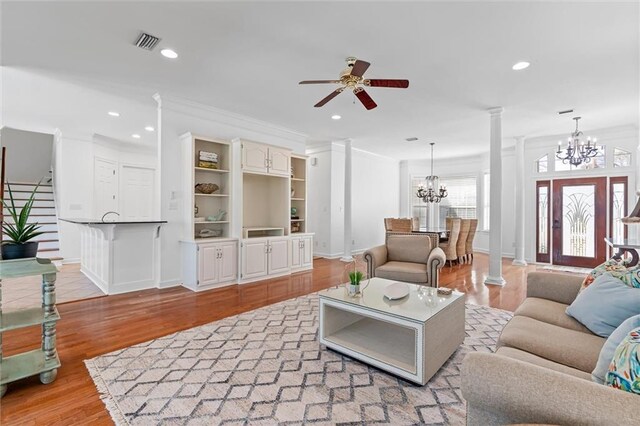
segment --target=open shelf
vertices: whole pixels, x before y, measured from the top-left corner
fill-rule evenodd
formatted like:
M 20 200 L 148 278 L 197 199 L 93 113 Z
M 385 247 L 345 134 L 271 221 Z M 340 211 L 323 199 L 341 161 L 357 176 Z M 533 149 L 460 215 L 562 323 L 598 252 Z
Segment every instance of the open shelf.
M 226 194 L 208 194 L 198 193 L 194 193 L 195 196 L 212 197 L 227 197 L 230 195 Z
M 230 222 L 228 221 L 194 221 L 194 225 L 199 225 L 216 224 L 227 224 Z
M 274 227 L 252 227 L 250 228 L 244 228 L 243 230 L 244 238 L 258 238 L 267 237 L 284 236 L 284 228 Z
M 303 219 L 290 219 L 291 222 L 302 222 L 305 220 Z
M 305 198 L 291 198 L 292 201 L 305 201 Z
M 200 172 L 200 171 L 204 172 L 221 173 L 229 173 L 229 170 L 219 169 L 214 169 L 202 167 L 194 167 L 195 170 Z
M 28 377 L 32 376 L 39 373 L 52 370 L 60 367 L 60 361 L 57 354 L 53 359 L 46 361 L 44 353 L 40 348 L 32 351 L 22 353 L 4 358 L 2 358 L 3 367 L 0 373 L 0 384 L 4 384 Z
M 292 181 L 303 182 L 306 180 L 302 178 L 298 178 L 292 177 L 291 179 Z
M 3 332 L 30 326 L 42 324 L 48 322 L 57 321 L 61 318 L 56 308 L 54 308 L 54 313 L 51 315 L 45 316 L 44 309 L 43 307 L 38 307 L 36 308 L 25 309 L 14 311 L 4 312 L 0 313 L 0 332 Z

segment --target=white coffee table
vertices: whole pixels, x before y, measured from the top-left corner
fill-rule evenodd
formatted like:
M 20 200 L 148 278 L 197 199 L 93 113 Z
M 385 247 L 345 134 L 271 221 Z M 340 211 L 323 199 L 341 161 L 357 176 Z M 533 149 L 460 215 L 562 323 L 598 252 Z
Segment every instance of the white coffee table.
M 360 297 L 351 297 L 344 286 L 321 291 L 319 295 L 320 344 L 416 383 L 423 385 L 435 374 L 462 343 L 465 337 L 465 315 L 464 294 L 455 291 L 449 296 L 436 295 L 432 297 L 419 295 L 419 286 L 410 284 L 410 294 L 402 300 L 391 301 L 383 297 L 384 288 L 395 281 L 378 278 L 372 278 Z

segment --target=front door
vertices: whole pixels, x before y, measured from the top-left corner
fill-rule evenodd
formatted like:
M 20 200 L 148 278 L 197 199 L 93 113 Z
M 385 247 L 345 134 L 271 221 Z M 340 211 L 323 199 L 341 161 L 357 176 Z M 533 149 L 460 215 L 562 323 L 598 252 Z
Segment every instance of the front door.
M 561 179 L 552 181 L 553 198 L 552 227 L 553 249 L 553 264 L 560 265 L 583 267 L 594 267 L 605 261 L 606 253 L 606 245 L 604 240 L 606 236 L 607 194 L 607 177 L 602 177 L 587 178 Z

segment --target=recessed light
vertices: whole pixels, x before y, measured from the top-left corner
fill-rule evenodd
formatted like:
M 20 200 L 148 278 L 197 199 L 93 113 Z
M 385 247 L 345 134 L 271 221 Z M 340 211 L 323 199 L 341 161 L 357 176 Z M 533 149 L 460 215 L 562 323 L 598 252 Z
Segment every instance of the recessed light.
M 340 120 L 341 118 L 341 116 L 337 114 L 335 114 L 331 116 L 331 119 L 336 120 Z
M 513 65 L 512 69 L 515 70 L 523 70 L 529 67 L 530 65 L 530 63 L 525 61 L 521 61 Z
M 174 50 L 167 48 L 163 49 L 162 49 L 160 53 L 164 56 L 170 59 L 175 59 L 179 56 L 178 55 Z
M 155 130 L 154 127 L 150 126 L 146 126 L 145 129 L 145 130 L 149 132 L 153 132 Z
M 113 111 L 109 111 L 108 114 L 109 115 L 114 117 L 118 117 L 121 115 L 117 112 Z
M 136 139 L 140 139 L 142 137 L 138 134 L 132 134 L 132 136 L 131 134 L 132 138 Z

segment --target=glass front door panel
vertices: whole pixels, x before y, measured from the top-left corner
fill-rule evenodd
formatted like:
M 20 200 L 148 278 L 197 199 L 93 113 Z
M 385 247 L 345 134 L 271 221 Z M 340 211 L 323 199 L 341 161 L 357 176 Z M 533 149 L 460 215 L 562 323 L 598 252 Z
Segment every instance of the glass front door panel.
M 549 237 L 549 220 L 548 216 L 549 206 L 548 208 L 549 200 L 549 186 L 538 186 L 538 239 L 537 237 L 538 244 L 538 253 L 543 254 L 549 254 L 549 249 L 548 245 Z
M 595 256 L 595 185 L 585 185 L 573 186 L 567 185 L 562 188 L 562 254 L 566 256 L 587 257 L 591 258 Z

